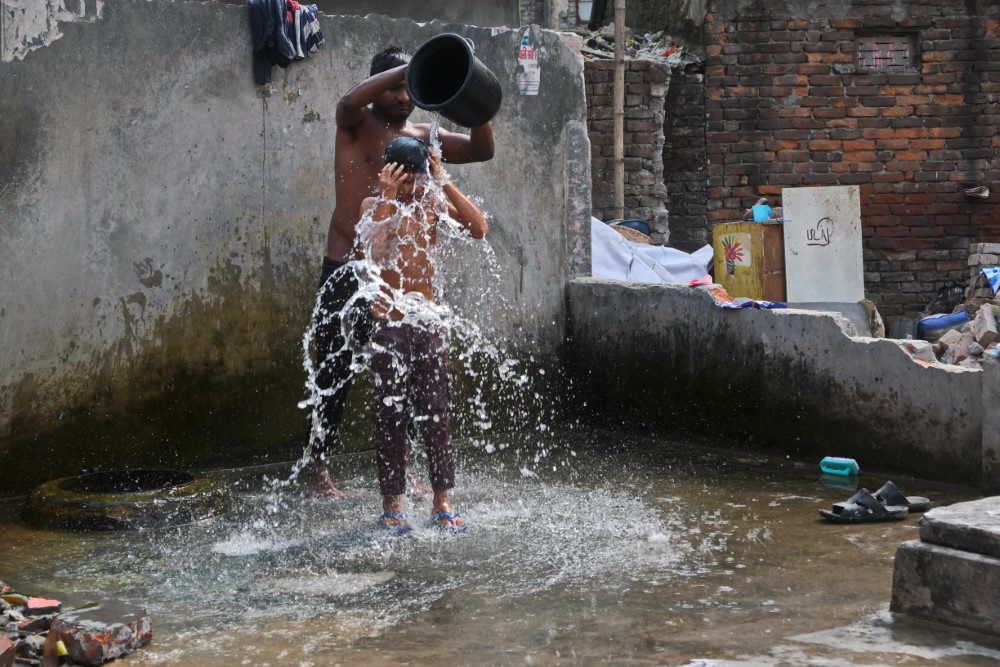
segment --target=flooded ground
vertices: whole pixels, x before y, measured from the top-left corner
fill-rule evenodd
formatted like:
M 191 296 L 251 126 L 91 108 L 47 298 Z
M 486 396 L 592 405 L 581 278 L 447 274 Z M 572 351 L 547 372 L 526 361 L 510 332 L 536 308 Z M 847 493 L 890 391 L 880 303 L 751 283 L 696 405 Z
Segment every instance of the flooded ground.
M 263 489 L 262 476 L 281 474 L 287 466 L 224 473 L 240 492 L 240 510 L 220 521 L 160 531 L 94 534 L 34 530 L 20 523 L 17 501 L 0 505 L 0 578 L 27 592 L 58 597 L 69 605 L 110 598 L 147 607 L 153 617 L 154 643 L 123 664 L 217 665 L 450 664 L 855 665 L 895 664 L 982 665 L 1000 662 L 1000 640 L 892 616 L 889 611 L 893 553 L 900 542 L 918 537 L 917 520 L 852 526 L 826 523 L 816 513 L 853 492 L 820 483 L 817 462 L 738 453 L 701 442 L 630 438 L 606 433 L 539 441 L 522 437 L 463 446 L 455 502 L 472 527 L 465 536 L 442 535 L 421 521 L 431 511 L 427 502 L 410 506 L 418 528 L 412 537 L 390 537 L 374 529 L 379 503 L 370 455 L 343 457 L 333 465 L 334 476 L 352 496 L 347 502 L 317 502 L 292 496 L 276 506 Z M 975 491 L 891 476 L 902 490 L 944 504 L 978 497 Z M 863 470 L 861 484 L 874 490 L 889 477 Z

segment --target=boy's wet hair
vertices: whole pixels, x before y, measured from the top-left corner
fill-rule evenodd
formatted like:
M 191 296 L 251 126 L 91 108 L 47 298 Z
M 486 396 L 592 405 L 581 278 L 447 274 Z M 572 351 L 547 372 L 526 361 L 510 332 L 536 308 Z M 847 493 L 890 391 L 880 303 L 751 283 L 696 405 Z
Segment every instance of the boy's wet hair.
M 375 55 L 371 62 L 369 77 L 407 63 L 410 61 L 410 54 L 406 53 L 402 48 L 396 45 L 390 45 Z
M 406 136 L 395 137 L 387 146 L 384 158 L 386 164 L 395 163 L 402 165 L 407 172 L 416 173 L 426 171 L 429 157 L 429 147 L 428 143 L 418 138 Z

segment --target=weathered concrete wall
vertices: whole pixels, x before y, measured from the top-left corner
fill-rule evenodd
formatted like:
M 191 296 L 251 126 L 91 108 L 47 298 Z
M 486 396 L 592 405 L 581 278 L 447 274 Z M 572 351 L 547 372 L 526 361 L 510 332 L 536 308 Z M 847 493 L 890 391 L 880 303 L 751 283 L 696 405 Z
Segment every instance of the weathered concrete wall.
M 301 340 L 313 302 L 333 198 L 334 106 L 340 95 L 366 76 L 371 55 L 389 41 L 411 49 L 445 29 L 466 34 L 477 42 L 477 53 L 504 85 L 504 104 L 494 123 L 499 151 L 491 163 L 450 170 L 468 192 L 480 194 L 491 217 L 491 244 L 499 261 L 498 278 L 483 270 L 481 256 L 458 252 L 463 310 L 477 312 L 485 329 L 542 361 L 558 359 L 564 335 L 566 278 L 572 267 L 589 266 L 589 170 L 582 65 L 554 33 L 539 34 L 543 83 L 538 97 L 521 97 L 513 83 L 518 34 L 489 37 L 490 31 L 388 18 L 321 17 L 327 42 L 318 55 L 274 74 L 271 88 L 259 89 L 253 84 L 249 37 L 243 7 L 213 3 L 119 0 L 105 3 L 95 23 L 61 22 L 62 37 L 0 66 L 0 316 L 0 461 L 21 488 L 43 478 L 93 465 L 152 463 L 186 465 L 241 463 L 300 452 L 307 416 L 295 406 L 302 395 Z M 479 294 L 488 287 L 493 300 L 478 308 Z
M 725 310 L 715 307 L 707 292 L 677 285 L 659 285 L 580 279 L 570 283 L 570 336 L 575 382 L 595 419 L 633 427 L 661 429 L 693 428 L 801 454 L 850 456 L 858 459 L 864 469 L 883 468 L 938 479 L 973 483 L 981 477 L 983 404 L 982 372 L 960 368 L 946 369 L 922 367 L 890 340 L 849 337 L 830 314 L 788 310 Z
M 983 422 L 983 492 L 988 495 L 1000 495 L 1000 409 L 996 409 L 1000 404 L 1000 363 L 987 361 L 983 366 L 983 404 L 988 407 L 984 409 Z

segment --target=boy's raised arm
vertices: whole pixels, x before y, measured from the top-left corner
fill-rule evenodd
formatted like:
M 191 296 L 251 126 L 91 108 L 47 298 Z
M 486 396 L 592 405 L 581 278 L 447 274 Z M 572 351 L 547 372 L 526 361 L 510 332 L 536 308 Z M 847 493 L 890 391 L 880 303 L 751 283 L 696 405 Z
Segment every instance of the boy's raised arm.
M 441 157 L 437 151 L 432 151 L 429 159 L 431 175 L 441 186 L 449 201 L 449 215 L 468 231 L 473 238 L 480 239 L 484 238 L 490 229 L 481 210 L 470 200 L 452 183 L 441 165 Z

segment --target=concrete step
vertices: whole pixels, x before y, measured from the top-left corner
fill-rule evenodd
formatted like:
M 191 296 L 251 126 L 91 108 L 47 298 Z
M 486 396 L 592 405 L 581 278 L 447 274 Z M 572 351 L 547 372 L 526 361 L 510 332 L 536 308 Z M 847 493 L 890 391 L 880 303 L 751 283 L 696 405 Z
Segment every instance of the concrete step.
M 923 541 L 979 554 L 1000 558 L 1000 496 L 955 504 L 930 510 L 920 520 L 920 537 Z
M 915 540 L 901 544 L 895 555 L 891 610 L 976 631 L 1000 635 L 1000 566 L 1000 558 Z M 949 539 L 953 533 L 945 532 Z

